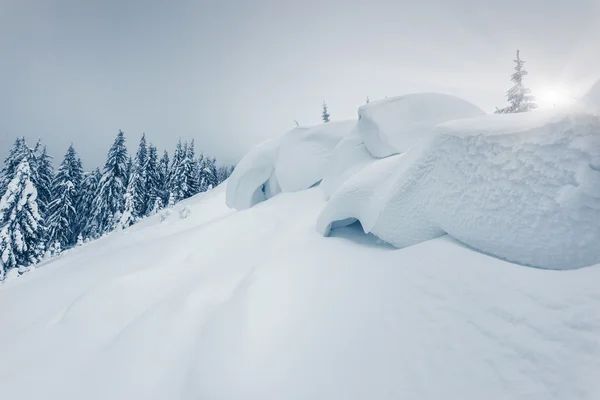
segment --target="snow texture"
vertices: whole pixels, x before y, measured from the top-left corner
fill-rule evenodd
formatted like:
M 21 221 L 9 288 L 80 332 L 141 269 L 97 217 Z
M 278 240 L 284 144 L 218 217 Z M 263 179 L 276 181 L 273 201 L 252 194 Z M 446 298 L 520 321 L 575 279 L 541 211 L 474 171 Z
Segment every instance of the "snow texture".
M 363 400 L 422 399 L 594 400 L 600 398 L 600 297 L 598 293 L 600 266 L 561 272 L 522 267 L 472 250 L 448 236 L 398 250 L 380 243 L 352 226 L 336 230 L 331 239 L 314 234 L 316 217 L 325 204 L 319 188 L 279 195 L 244 212 L 234 212 L 226 207 L 223 186 L 178 204 L 162 224 L 159 215 L 147 218 L 127 229 L 75 248 L 0 287 L 0 342 L 5 343 L 0 358 L 1 398 L 25 400 L 216 399 L 242 400 L 267 399 Z M 178 215 L 188 205 L 192 211 L 185 220 Z
M 357 128 L 354 128 L 350 134 L 341 140 L 332 152 L 326 167 L 320 187 L 328 198 L 350 177 L 363 168 L 376 160 L 369 152 L 366 147 L 360 136 Z
M 268 198 L 264 189 L 264 184 L 270 179 L 274 172 L 274 165 L 281 140 L 281 137 L 277 137 L 264 142 L 253 149 L 245 156 L 239 162 L 229 178 L 227 185 L 227 205 L 231 208 L 239 210 L 249 208 Z M 272 184 L 269 193 L 269 197 L 277 193 Z
M 340 122 L 331 122 L 310 127 L 298 127 L 285 134 L 281 142 L 277 160 L 275 164 L 275 173 L 280 186 L 283 192 L 292 192 L 307 189 L 322 179 L 330 154 L 343 137 L 347 136 L 356 125 L 356 121 L 342 121 Z
M 439 126 L 434 137 L 402 155 L 379 161 L 361 171 L 350 179 L 332 197 L 318 219 L 317 230 L 327 235 L 332 227 L 342 226 L 358 219 L 366 232 L 370 232 L 386 242 L 401 248 L 440 236 L 445 233 L 480 251 L 514 262 L 548 269 L 570 269 L 600 263 L 600 138 L 600 118 L 594 115 L 577 113 L 535 113 L 493 115 L 450 122 Z
M 474 105 L 462 99 L 449 95 L 433 93 L 422 93 L 418 94 L 410 94 L 372 102 L 363 105 L 358 109 L 359 119 L 357 125 L 358 132 L 369 152 L 374 156 L 380 158 L 395 154 L 406 152 L 420 141 L 429 137 L 434 133 L 436 125 L 447 121 L 484 115 L 483 111 Z
M 279 137 L 266 141 L 248 153 L 237 165 L 229 180 L 227 191 L 227 203 L 230 208 L 243 209 L 249 208 L 281 192 L 291 192 L 307 189 L 314 185 L 322 180 L 332 151 L 343 137 L 347 136 L 356 124 L 356 121 L 341 121 L 318 125 L 310 127 L 298 127 Z

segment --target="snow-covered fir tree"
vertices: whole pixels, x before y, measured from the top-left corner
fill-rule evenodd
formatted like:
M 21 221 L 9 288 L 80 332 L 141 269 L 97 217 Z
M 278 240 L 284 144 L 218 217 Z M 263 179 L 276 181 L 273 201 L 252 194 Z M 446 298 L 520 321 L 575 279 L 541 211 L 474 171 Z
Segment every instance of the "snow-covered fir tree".
M 41 217 L 38 212 L 37 199 L 37 192 L 31 180 L 31 172 L 28 160 L 25 156 L 17 167 L 13 178 L 8 184 L 5 192 L 0 201 L 0 279 L 3 279 L 7 271 L 18 266 L 24 267 L 37 262 L 40 257 L 40 227 Z
M 145 134 L 143 134 L 136 153 L 130 175 L 127 192 L 133 194 L 133 201 L 134 207 L 132 213 L 133 219 L 138 219 L 144 216 L 146 212 L 148 200 L 146 177 L 146 173 L 148 157 L 148 152 Z
M 529 74 L 523 67 L 525 63 L 520 57 L 520 53 L 517 49 L 517 55 L 514 61 L 516 65 L 514 66 L 515 71 L 511 76 L 511 81 L 515 84 L 506 92 L 507 99 L 510 104 L 508 107 L 496 110 L 496 113 L 502 114 L 527 112 L 539 108 L 535 101 L 535 97 L 531 95 L 531 90 L 523 85 L 523 77 Z
M 328 112 L 328 107 L 324 100 L 323 102 L 322 107 L 322 119 L 324 123 L 326 123 L 330 122 L 330 115 Z
M 145 207 L 145 215 L 149 216 L 154 214 L 163 207 L 163 203 L 161 195 L 161 179 L 159 169 L 159 164 L 157 151 L 156 147 L 151 144 L 148 147 L 148 157 L 145 170 L 146 178 L 146 187 L 147 199 Z
M 165 150 L 159 162 L 158 172 L 159 174 L 159 187 L 161 200 L 164 205 L 168 205 L 170 196 L 170 188 L 169 184 L 170 174 L 170 162 L 167 150 Z
M 47 218 L 47 209 L 53 198 L 52 187 L 54 176 L 54 169 L 52 165 L 52 157 L 48 154 L 46 146 L 43 146 L 41 151 L 36 156 L 36 164 L 34 168 L 32 168 L 32 180 L 37 191 L 38 195 L 38 206 L 40 214 L 44 220 Z
M 18 167 L 23 158 L 29 154 L 29 150 L 27 147 L 26 142 L 24 137 L 20 137 L 15 140 L 14 144 L 4 162 L 3 168 L 0 172 L 0 197 L 4 194 L 9 184 L 15 176 Z
M 186 181 L 187 175 L 185 171 L 186 169 L 186 164 L 188 163 L 186 155 L 187 150 L 187 146 L 182 145 L 181 139 L 180 139 L 173 154 L 170 171 L 169 188 L 175 202 L 185 199 L 185 195 L 188 191 Z
M 79 226 L 79 220 L 77 216 L 77 203 L 80 195 L 81 183 L 83 179 L 83 171 L 81 161 L 78 157 L 73 145 L 71 144 L 66 153 L 63 160 L 58 168 L 53 181 L 52 191 L 55 195 L 48 207 L 48 215 L 46 223 L 48 231 L 48 243 L 60 243 L 61 249 L 67 249 L 76 244 Z
M 99 167 L 94 170 L 85 174 L 81 186 L 80 195 L 77 202 L 78 230 L 84 240 L 93 239 L 97 238 L 101 234 L 97 219 L 94 216 L 94 205 L 98 197 L 99 189 L 99 183 L 102 177 Z
M 193 139 L 187 149 L 186 155 L 187 159 L 187 163 L 185 172 L 187 176 L 186 177 L 186 181 L 188 190 L 186 194 L 186 198 L 191 197 L 199 193 L 200 189 L 199 170 L 200 167 L 195 155 L 195 144 Z
M 218 182 L 219 184 L 223 182 L 230 176 L 233 171 L 234 167 L 232 166 L 219 166 L 217 170 L 217 176 Z
M 94 215 L 100 234 L 106 233 L 114 230 L 117 222 L 119 221 L 124 210 L 125 202 L 124 196 L 126 191 L 128 155 L 125 143 L 125 137 L 123 132 L 119 131 L 108 153 L 99 187 L 98 195 L 94 203 Z
M 202 192 L 210 190 L 218 185 L 218 174 L 216 166 L 216 158 L 203 157 L 201 161 L 201 169 L 200 173 L 201 179 L 201 190 Z

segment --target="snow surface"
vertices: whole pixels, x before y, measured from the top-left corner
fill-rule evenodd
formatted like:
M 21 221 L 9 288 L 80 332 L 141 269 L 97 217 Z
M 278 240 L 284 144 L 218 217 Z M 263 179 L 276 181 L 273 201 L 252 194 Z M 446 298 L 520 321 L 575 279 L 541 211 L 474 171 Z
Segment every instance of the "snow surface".
M 264 190 L 264 184 L 270 179 L 274 172 L 274 163 L 276 159 L 279 147 L 281 141 L 281 137 L 276 137 L 260 144 L 243 157 L 237 165 L 228 180 L 227 189 L 227 205 L 232 208 L 237 209 L 244 209 L 249 208 L 274 195 L 277 191 L 269 190 L 268 197 Z M 273 184 L 270 189 L 275 189 Z
M 543 268 L 564 269 L 583 267 L 600 262 L 600 123 L 600 118 L 590 114 L 561 113 L 530 113 L 486 116 L 449 122 L 438 126 L 435 136 L 401 155 L 378 161 L 357 173 L 334 194 L 318 219 L 317 230 L 326 235 L 333 228 L 360 220 L 364 230 L 397 247 L 406 247 L 447 233 L 471 247 L 507 260 Z
M 376 160 L 369 152 L 360 137 L 358 129 L 354 128 L 349 135 L 343 138 L 333 150 L 327 164 L 320 187 L 328 198 L 349 178 L 366 166 Z
M 429 138 L 434 132 L 436 125 L 447 121 L 484 115 L 483 111 L 474 105 L 462 99 L 449 95 L 434 93 L 418 93 L 389 98 L 365 104 L 358 109 L 359 119 L 357 125 L 358 132 L 370 153 L 374 156 L 380 158 L 395 154 L 406 152 L 420 141 Z
M 281 142 L 275 166 L 276 177 L 283 192 L 297 191 L 306 189 L 319 182 L 323 177 L 331 152 L 342 139 L 349 134 L 356 124 L 356 121 L 346 121 L 325 123 L 310 127 L 298 127 L 285 134 Z
M 239 162 L 231 176 L 227 191 L 227 204 L 232 208 L 240 210 L 249 208 L 281 192 L 292 192 L 306 189 L 314 185 L 322 180 L 332 151 L 343 137 L 348 135 L 356 124 L 356 121 L 341 121 L 318 125 L 310 127 L 298 127 L 281 136 L 266 141 L 251 151 Z
M 223 186 L 177 205 L 160 223 L 161 216 L 148 218 L 130 228 L 76 248 L 21 277 L 0 286 L 0 386 L 2 399 L 103 399 L 420 399 L 596 399 L 600 398 L 600 296 L 598 290 L 600 266 L 560 272 L 523 267 L 475 251 L 446 236 L 398 250 L 364 234 L 356 224 L 336 230 L 329 239 L 315 233 L 315 220 L 325 204 L 319 188 L 279 195 L 248 210 L 234 212 L 226 207 Z M 178 214 L 186 206 L 190 214 L 183 220 Z

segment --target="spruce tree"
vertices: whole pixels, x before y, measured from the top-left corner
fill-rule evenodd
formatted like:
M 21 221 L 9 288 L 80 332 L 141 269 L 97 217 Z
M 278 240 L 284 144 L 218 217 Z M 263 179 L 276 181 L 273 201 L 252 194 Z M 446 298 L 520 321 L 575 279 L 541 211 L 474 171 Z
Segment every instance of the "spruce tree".
M 326 123 L 330 122 L 330 115 L 328 112 L 328 107 L 324 100 L 323 102 L 322 107 L 322 119 L 324 123 Z
M 15 176 L 18 167 L 21 161 L 29 154 L 29 150 L 27 147 L 24 136 L 16 139 L 14 144 L 4 162 L 4 166 L 0 172 L 0 197 L 5 193 L 9 183 L 12 181 Z
M 146 175 L 146 186 L 147 200 L 145 206 L 145 215 L 154 215 L 164 204 L 161 197 L 161 186 L 157 150 L 151 143 L 148 148 L 148 156 L 145 173 Z
M 159 181 L 159 187 L 160 195 L 163 205 L 167 205 L 169 202 L 170 192 L 169 188 L 170 170 L 169 164 L 170 162 L 167 150 L 165 150 L 160 160 L 159 165 L 158 171 Z
M 47 219 L 47 209 L 53 197 L 52 190 L 52 185 L 54 177 L 54 169 L 52 165 L 52 157 L 47 152 L 46 146 L 44 146 L 37 157 L 37 164 L 34 170 L 32 170 L 32 180 L 36 188 L 38 195 L 38 205 L 40 214 L 43 219 Z
M 48 242 L 52 244 L 58 242 L 63 250 L 74 246 L 77 240 L 79 220 L 77 216 L 77 203 L 80 195 L 81 183 L 83 179 L 83 172 L 81 161 L 78 157 L 72 143 L 68 149 L 61 164 L 58 169 L 53 181 L 52 192 L 56 195 L 48 207 L 48 217 L 46 223 L 48 231 Z
M 184 199 L 187 188 L 185 180 L 186 176 L 184 172 L 185 168 L 187 147 L 182 145 L 181 139 L 179 139 L 175 150 L 172 159 L 169 182 L 169 189 L 174 201 L 177 202 Z
M 38 212 L 37 199 L 37 192 L 31 180 L 31 171 L 27 158 L 23 158 L 16 168 L 13 179 L 8 183 L 5 193 L 0 200 L 0 279 L 3 279 L 7 271 L 18 266 L 25 266 L 36 263 L 40 258 L 39 244 L 41 239 L 39 232 L 41 217 Z
M 197 161 L 195 155 L 195 147 L 193 139 L 188 147 L 186 155 L 187 159 L 187 163 L 185 171 L 186 175 L 186 181 L 188 190 L 185 197 L 191 197 L 199 193 L 200 188 L 199 173 L 199 165 Z
M 119 131 L 116 138 L 107 155 L 102 177 L 99 183 L 99 190 L 98 195 L 94 203 L 94 215 L 100 234 L 107 233 L 114 229 L 124 210 L 125 203 L 124 198 L 126 189 L 128 156 L 125 144 L 125 137 L 123 132 Z
M 523 77 L 529 74 L 523 67 L 526 61 L 521 60 L 519 50 L 517 50 L 517 56 L 515 60 L 515 71 L 511 76 L 511 81 L 515 84 L 506 92 L 507 99 L 510 104 L 508 107 L 501 109 L 497 109 L 496 113 L 502 114 L 527 112 L 538 108 L 538 106 L 535 102 L 535 97 L 531 95 L 531 90 L 523 85 Z
M 132 194 L 134 207 L 132 213 L 134 220 L 137 220 L 145 215 L 147 207 L 148 198 L 146 178 L 146 174 L 148 155 L 147 143 L 145 138 L 145 134 L 143 134 L 141 139 L 134 159 L 127 191 Z M 134 186 L 130 189 L 128 188 L 132 185 Z
M 80 195 L 77 202 L 78 230 L 84 240 L 93 239 L 97 238 L 101 234 L 97 219 L 94 216 L 94 205 L 99 194 L 99 183 L 102 177 L 99 167 L 94 170 L 85 174 L 81 186 Z

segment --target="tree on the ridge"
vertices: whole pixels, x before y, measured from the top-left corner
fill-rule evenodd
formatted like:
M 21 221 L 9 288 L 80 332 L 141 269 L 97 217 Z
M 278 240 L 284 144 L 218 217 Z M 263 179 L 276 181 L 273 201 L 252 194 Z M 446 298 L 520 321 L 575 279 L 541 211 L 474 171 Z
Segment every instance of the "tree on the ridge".
M 219 184 L 223 182 L 230 176 L 233 171 L 234 167 L 232 166 L 219 166 L 217 170 L 217 179 Z
M 124 196 L 126 191 L 128 155 L 125 143 L 124 133 L 119 131 L 112 146 L 108 152 L 102 177 L 99 184 L 99 192 L 94 205 L 94 218 L 96 218 L 100 234 L 106 233 L 114 230 L 116 224 L 120 218 L 125 206 Z
M 328 107 L 324 100 L 323 102 L 322 107 L 322 119 L 324 123 L 326 123 L 330 122 L 330 115 L 328 112 Z
M 4 165 L 0 173 L 0 197 L 4 194 L 9 184 L 15 176 L 18 167 L 23 158 L 29 154 L 29 150 L 27 147 L 26 142 L 24 137 L 20 137 L 15 140 L 13 147 L 10 150 L 8 155 L 4 161 Z
M 71 143 L 61 163 L 53 180 L 52 191 L 55 195 L 48 207 L 48 217 L 46 223 L 48 231 L 48 243 L 51 244 L 58 242 L 63 250 L 75 245 L 77 240 L 78 230 L 77 203 L 80 193 L 81 183 L 83 179 L 83 171 L 81 163 L 72 144 Z
M 538 108 L 538 106 L 535 102 L 535 97 L 531 95 L 531 90 L 523 85 L 523 77 L 529 74 L 523 67 L 526 61 L 521 60 L 519 50 L 517 50 L 517 57 L 514 61 L 516 65 L 514 66 L 515 71 L 511 76 L 511 81 L 515 84 L 506 92 L 507 99 L 510 104 L 508 107 L 496 110 L 496 113 L 502 114 L 527 112 Z
M 39 232 L 41 217 L 38 212 L 37 201 L 37 192 L 31 180 L 31 171 L 27 158 L 23 158 L 17 168 L 14 176 L 7 186 L 6 191 L 0 200 L 0 279 L 3 279 L 7 271 L 18 266 L 25 266 L 36 263 L 40 256 L 39 248 L 40 236 Z
M 366 98 L 365 104 L 366 104 L 370 103 L 370 99 L 368 95 Z
M 174 201 L 177 202 L 184 199 L 187 191 L 186 178 L 184 171 L 186 168 L 184 164 L 187 163 L 186 157 L 187 147 L 182 145 L 181 139 L 180 138 L 173 154 L 170 171 L 169 188 Z
M 186 178 L 187 188 L 186 198 L 191 197 L 199 193 L 200 189 L 199 170 L 200 167 L 196 158 L 195 153 L 195 146 L 193 139 L 187 149 L 186 155 L 187 159 L 187 163 L 185 167 Z
M 159 189 L 160 197 L 163 203 L 163 205 L 167 205 L 169 203 L 170 191 L 169 186 L 170 172 L 170 168 L 169 166 L 170 162 L 167 150 L 165 150 L 159 162 L 158 174 L 159 178 Z
M 99 167 L 94 170 L 85 174 L 81 186 L 80 195 L 77 202 L 78 230 L 84 240 L 97 238 L 101 234 L 97 219 L 94 216 L 94 204 L 99 192 L 99 183 L 102 177 Z
M 151 143 L 148 148 L 148 157 L 146 165 L 146 185 L 147 201 L 145 207 L 145 215 L 152 215 L 162 208 L 164 203 L 163 203 L 161 195 L 161 180 L 159 168 L 157 150 Z
M 216 158 L 203 157 L 201 161 L 201 169 L 200 173 L 201 179 L 201 190 L 202 192 L 210 190 L 218 185 L 218 174 L 216 166 Z
M 41 153 L 36 157 L 37 161 L 35 168 L 32 168 L 32 180 L 36 188 L 38 195 L 38 206 L 40 214 L 44 220 L 47 218 L 47 209 L 53 198 L 52 187 L 54 176 L 54 169 L 52 165 L 52 157 L 47 152 L 46 146 L 43 146 Z
M 148 193 L 147 195 L 146 181 L 147 155 L 148 150 L 145 135 L 143 134 L 138 147 L 131 169 L 129 179 L 127 192 L 132 194 L 133 205 L 132 216 L 134 220 L 143 217 L 146 213 Z

